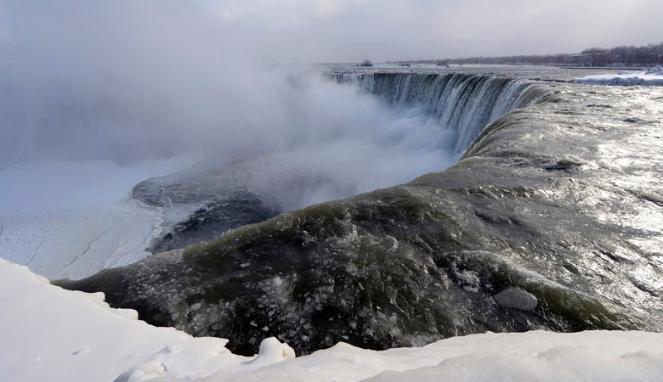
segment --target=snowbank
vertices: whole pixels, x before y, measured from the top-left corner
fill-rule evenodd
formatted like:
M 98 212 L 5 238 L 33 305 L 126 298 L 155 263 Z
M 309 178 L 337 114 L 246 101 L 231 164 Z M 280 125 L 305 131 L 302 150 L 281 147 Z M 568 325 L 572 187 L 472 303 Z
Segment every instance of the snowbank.
M 50 278 L 81 278 L 92 274 L 106 267 L 125 265 L 149 254 L 144 251 L 152 238 L 160 232 L 162 214 L 160 210 L 145 206 L 130 198 L 130 191 L 135 184 L 149 177 L 162 175 L 187 168 L 200 158 L 184 156 L 166 160 L 146 161 L 123 167 L 109 161 L 47 161 L 18 163 L 0 169 L 0 257 L 28 266 L 35 272 Z
M 558 334 L 540 331 L 518 334 L 482 334 L 443 340 L 425 347 L 396 349 L 380 352 L 365 350 L 341 343 L 329 349 L 295 359 L 292 349 L 273 338 L 263 340 L 258 357 L 243 357 L 232 354 L 225 348 L 226 340 L 215 338 L 193 338 L 172 328 L 157 328 L 137 320 L 136 311 L 111 309 L 103 300 L 103 295 L 68 291 L 51 285 L 45 278 L 35 275 L 26 268 L 0 259 L 0 381 L 114 381 L 118 382 L 163 381 L 356 381 L 367 379 L 374 381 L 438 381 L 442 380 L 465 381 L 570 381 L 591 380 L 614 381 L 663 381 L 663 334 L 636 332 L 586 332 L 574 334 Z
M 215 338 L 195 338 L 171 328 L 157 328 L 137 320 L 137 312 L 130 310 L 112 309 L 105 303 L 103 293 L 91 294 L 69 291 L 53 286 L 44 278 L 30 272 L 28 268 L 0 259 L 0 381 L 99 381 L 144 381 L 159 377 L 190 379 L 201 378 L 221 369 L 232 370 L 241 367 L 249 370 L 294 357 L 293 350 L 273 339 L 266 341 L 258 358 L 235 356 L 225 348 L 226 340 Z
M 592 75 L 579 78 L 574 81 L 581 83 L 604 85 L 637 86 L 663 86 L 663 67 L 659 66 L 645 71 L 638 71 L 624 72 L 617 74 L 612 74 Z
M 419 348 L 406 348 L 377 352 L 360 349 L 344 344 L 287 362 L 274 364 L 266 368 L 241 375 L 243 381 L 358 381 L 387 382 L 413 381 L 424 382 L 453 381 L 457 382 L 504 381 L 663 381 L 663 334 L 636 332 L 611 332 L 601 331 L 564 334 L 538 331 L 518 334 L 483 334 L 452 338 Z M 222 371 L 202 381 L 209 382 L 228 381 L 233 380 L 232 375 Z

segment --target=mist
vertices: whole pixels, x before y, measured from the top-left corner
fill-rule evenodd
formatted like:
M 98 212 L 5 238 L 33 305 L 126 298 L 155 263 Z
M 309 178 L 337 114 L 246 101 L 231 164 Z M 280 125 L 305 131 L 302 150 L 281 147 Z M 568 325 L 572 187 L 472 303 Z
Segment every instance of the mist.
M 577 20 L 562 32 L 535 26 L 539 16 L 553 14 L 565 19 L 569 14 L 545 11 L 552 7 L 559 8 L 559 2 L 508 0 L 497 4 L 481 0 L 432 2 L 362 1 L 202 1 L 151 0 L 85 1 L 80 0 L 46 1 L 7 0 L 0 2 L 0 163 L 55 159 L 66 160 L 110 160 L 123 166 L 148 159 L 168 158 L 185 153 L 198 153 L 222 163 L 267 155 L 277 157 L 290 166 L 313 165 L 322 177 L 338 180 L 334 189 L 316 190 L 301 200 L 283 202 L 291 207 L 404 182 L 426 172 L 444 169 L 455 159 L 450 136 L 419 110 L 390 110 L 376 100 L 349 87 L 327 81 L 308 64 L 318 61 L 357 61 L 364 58 L 390 59 L 458 55 L 513 53 L 521 49 L 532 52 L 544 46 L 558 50 L 575 48 L 566 34 L 591 29 L 587 36 L 597 36 L 610 25 L 613 29 L 605 38 L 581 42 L 611 42 L 617 23 Z M 639 19 L 638 27 L 624 34 L 640 41 L 651 33 L 649 11 L 662 7 L 648 0 L 623 1 L 630 19 Z M 613 11 L 595 1 L 596 13 L 605 16 Z
M 279 162 L 275 177 L 303 171 L 325 181 L 319 186 L 294 194 L 288 192 L 288 179 L 282 179 L 277 202 L 280 209 L 292 209 L 313 203 L 408 181 L 426 172 L 444 169 L 452 162 L 449 133 L 438 128 L 432 120 L 419 110 L 392 110 L 351 86 L 336 84 L 308 65 L 279 64 L 265 56 L 254 34 L 241 34 L 242 29 L 224 22 L 207 3 L 169 0 L 165 1 L 50 1 L 31 4 L 17 1 L 2 3 L 2 50 L 0 82 L 0 111 L 3 138 L 0 147 L 0 163 L 40 160 L 109 160 L 124 166 L 150 159 L 164 159 L 183 154 L 197 153 L 211 160 L 214 165 L 240 161 L 262 161 L 257 168 Z
M 226 148 L 249 144 L 259 137 L 270 142 L 282 135 L 275 129 L 265 127 L 269 121 L 282 119 L 277 83 L 280 78 L 256 67 L 259 63 L 223 41 L 224 30 L 204 8 L 192 2 L 162 1 L 133 2 L 129 1 L 49 1 L 31 5 L 20 2 L 3 3 L 5 32 L 2 47 L 1 107 L 5 138 L 4 157 L 17 160 L 39 157 L 63 157 L 69 159 L 109 158 L 121 163 L 157 156 L 169 156 L 184 150 L 196 149 L 212 135 Z

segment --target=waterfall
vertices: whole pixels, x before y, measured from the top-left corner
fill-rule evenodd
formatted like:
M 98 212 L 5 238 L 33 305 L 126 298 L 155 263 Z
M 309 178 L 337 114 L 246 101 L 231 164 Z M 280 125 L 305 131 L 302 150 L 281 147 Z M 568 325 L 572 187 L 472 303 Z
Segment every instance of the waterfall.
M 455 134 L 453 150 L 460 155 L 477 137 L 483 128 L 513 109 L 528 106 L 546 93 L 540 88 L 529 82 L 503 77 L 461 73 L 437 74 L 403 73 L 334 73 L 333 78 L 340 83 L 355 84 L 362 91 L 376 96 L 396 108 L 421 107 L 436 120 L 443 129 L 451 129 Z

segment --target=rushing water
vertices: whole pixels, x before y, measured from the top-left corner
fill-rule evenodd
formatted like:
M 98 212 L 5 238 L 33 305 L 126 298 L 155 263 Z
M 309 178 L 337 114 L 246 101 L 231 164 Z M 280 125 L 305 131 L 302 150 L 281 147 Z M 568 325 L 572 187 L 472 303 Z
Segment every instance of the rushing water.
M 663 89 L 591 87 L 560 82 L 544 85 L 547 96 L 523 109 L 514 110 L 482 130 L 458 163 L 444 171 L 423 175 L 409 183 L 314 206 L 228 231 L 210 243 L 152 256 L 128 267 L 107 270 L 85 280 L 61 283 L 68 288 L 104 292 L 113 306 L 137 309 L 143 319 L 155 324 L 175 326 L 195 335 L 229 337 L 231 350 L 253 355 L 262 338 L 276 336 L 302 353 L 331 346 L 340 341 L 374 349 L 424 344 L 444 337 L 489 331 L 628 329 L 662 331 L 663 254 L 663 182 L 661 178 L 663 138 Z M 527 102 L 528 94 L 542 94 L 528 85 L 485 75 L 394 75 L 350 76 L 353 80 L 397 107 L 408 104 L 430 105 L 428 111 L 434 114 L 443 92 L 456 106 L 440 106 L 440 110 L 475 110 L 475 115 L 441 116 L 442 121 L 456 120 L 468 122 L 495 119 L 494 110 Z M 473 98 L 495 101 L 493 105 L 473 105 Z M 437 83 L 438 94 L 428 90 Z
M 394 108 L 420 107 L 434 118 L 440 129 L 451 130 L 455 133 L 453 149 L 456 153 L 464 151 L 478 135 L 483 128 L 511 110 L 527 106 L 545 94 L 545 90 L 529 81 L 519 80 L 506 77 L 463 73 L 432 74 L 402 73 L 336 73 L 334 76 L 338 82 L 355 84 L 363 91 L 378 96 Z

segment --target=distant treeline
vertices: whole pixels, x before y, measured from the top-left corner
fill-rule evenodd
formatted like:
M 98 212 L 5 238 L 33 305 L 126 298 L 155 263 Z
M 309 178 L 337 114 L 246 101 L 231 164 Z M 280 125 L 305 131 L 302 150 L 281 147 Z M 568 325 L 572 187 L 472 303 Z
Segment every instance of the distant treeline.
M 606 49 L 596 48 L 588 49 L 576 54 L 532 55 L 513 56 L 503 57 L 480 57 L 455 59 L 418 61 L 416 62 L 436 63 L 441 65 L 448 64 L 523 64 L 577 66 L 632 66 L 636 67 L 647 66 L 663 65 L 663 43 L 644 46 L 622 46 L 610 49 Z

